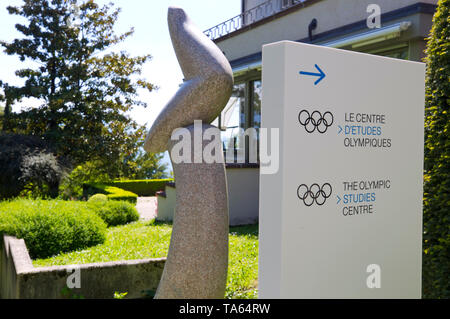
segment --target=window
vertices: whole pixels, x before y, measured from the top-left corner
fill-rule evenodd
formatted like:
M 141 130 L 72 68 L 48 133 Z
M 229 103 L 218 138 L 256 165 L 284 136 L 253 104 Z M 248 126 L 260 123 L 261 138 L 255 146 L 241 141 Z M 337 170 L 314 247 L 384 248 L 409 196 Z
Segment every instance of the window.
M 384 48 L 370 51 L 367 53 L 383 56 L 400 59 L 408 60 L 409 58 L 409 49 L 408 45 L 400 45 L 400 46 Z
M 250 121 L 250 127 L 256 128 L 256 137 L 255 135 L 256 140 L 247 142 L 248 146 L 247 153 L 252 151 L 249 147 L 254 147 L 251 145 L 256 145 L 256 155 L 258 163 L 259 161 L 259 130 L 261 127 L 261 115 L 262 93 L 262 84 L 261 80 L 257 80 L 250 82 L 251 92 L 252 92 L 251 96 Z M 246 159 L 251 159 L 248 155 Z
M 392 51 L 385 52 L 378 54 L 380 55 L 393 58 L 408 60 L 408 48 L 405 49 L 400 49 Z
M 285 8 L 290 6 L 291 4 L 292 6 L 292 0 L 282 0 L 281 3 L 282 8 Z
M 262 82 L 259 80 L 258 80 L 250 82 L 252 83 L 252 97 L 251 106 L 252 104 L 251 113 L 252 113 L 251 120 L 251 125 L 249 126 L 259 129 L 261 126 L 261 113 L 262 91 Z
M 228 153 L 230 150 L 234 155 L 235 162 L 240 163 L 248 163 L 250 159 L 249 153 L 251 146 L 255 148 L 251 150 L 256 150 L 256 160 L 259 160 L 259 129 L 261 126 L 261 110 L 262 84 L 260 79 L 242 82 L 234 85 L 231 97 L 218 119 L 213 122 L 213 125 L 221 124 L 219 126 L 222 131 L 221 135 L 223 144 L 224 151 Z M 256 129 L 256 135 L 243 135 L 243 132 L 252 127 Z
M 243 143 L 240 139 L 240 129 L 245 129 L 245 100 L 246 84 L 242 83 L 234 86 L 232 94 L 228 103 L 222 112 L 219 118 L 222 140 L 224 151 L 232 151 L 236 160 L 241 161 L 245 160 L 245 151 Z

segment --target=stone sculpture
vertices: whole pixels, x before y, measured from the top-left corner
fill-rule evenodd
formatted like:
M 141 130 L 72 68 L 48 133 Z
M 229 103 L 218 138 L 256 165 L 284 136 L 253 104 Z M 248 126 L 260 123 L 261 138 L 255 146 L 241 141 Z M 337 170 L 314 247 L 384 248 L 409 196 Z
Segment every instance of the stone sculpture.
M 165 266 L 155 298 L 174 298 L 178 299 L 199 298 L 224 298 L 228 264 L 228 205 L 226 175 L 222 151 L 220 155 L 222 160 L 211 164 L 203 161 L 194 164 L 194 158 L 210 141 L 202 141 L 200 150 L 194 147 L 194 121 L 202 120 L 201 133 L 214 126 L 209 125 L 220 113 L 230 98 L 233 84 L 233 78 L 231 66 L 219 48 L 193 24 L 182 8 L 170 7 L 168 11 L 168 19 L 169 29 L 174 49 L 185 79 L 183 84 L 159 115 L 150 130 L 144 146 L 147 152 L 156 153 L 171 150 L 177 141 L 171 141 L 173 130 L 184 128 L 189 131 L 192 145 L 190 162 L 176 163 L 171 155 L 177 190 L 176 204 L 171 241 Z M 215 143 L 221 143 L 219 138 Z

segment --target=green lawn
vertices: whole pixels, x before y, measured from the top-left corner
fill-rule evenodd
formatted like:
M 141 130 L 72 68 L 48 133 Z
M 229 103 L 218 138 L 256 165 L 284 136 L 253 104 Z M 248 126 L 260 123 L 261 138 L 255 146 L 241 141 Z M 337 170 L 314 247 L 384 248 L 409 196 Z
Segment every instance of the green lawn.
M 127 225 L 107 228 L 107 238 L 104 244 L 92 247 L 88 249 L 61 254 L 51 258 L 34 260 L 32 264 L 36 267 L 59 265 L 79 264 L 125 260 L 165 257 L 168 250 L 172 228 L 171 224 L 155 222 L 143 222 L 139 221 Z M 230 227 L 230 240 L 228 279 L 226 291 L 226 298 L 257 298 L 258 250 L 258 224 L 248 226 Z

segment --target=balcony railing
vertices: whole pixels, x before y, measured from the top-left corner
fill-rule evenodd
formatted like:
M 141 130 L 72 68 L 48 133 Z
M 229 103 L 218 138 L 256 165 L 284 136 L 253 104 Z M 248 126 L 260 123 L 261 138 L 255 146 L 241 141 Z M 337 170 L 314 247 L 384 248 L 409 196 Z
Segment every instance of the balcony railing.
M 214 40 L 254 23 L 267 17 L 268 17 L 304 2 L 308 0 L 269 0 L 234 17 L 209 29 L 203 32 L 212 40 Z

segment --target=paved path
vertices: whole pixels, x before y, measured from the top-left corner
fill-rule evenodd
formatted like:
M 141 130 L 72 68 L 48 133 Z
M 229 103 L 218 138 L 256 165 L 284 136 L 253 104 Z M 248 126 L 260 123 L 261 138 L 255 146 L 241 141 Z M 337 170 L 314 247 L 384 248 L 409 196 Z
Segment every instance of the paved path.
M 137 210 L 140 215 L 140 219 L 146 221 L 150 220 L 156 217 L 156 213 L 157 203 L 156 197 L 152 196 L 153 197 L 138 197 L 136 207 Z

